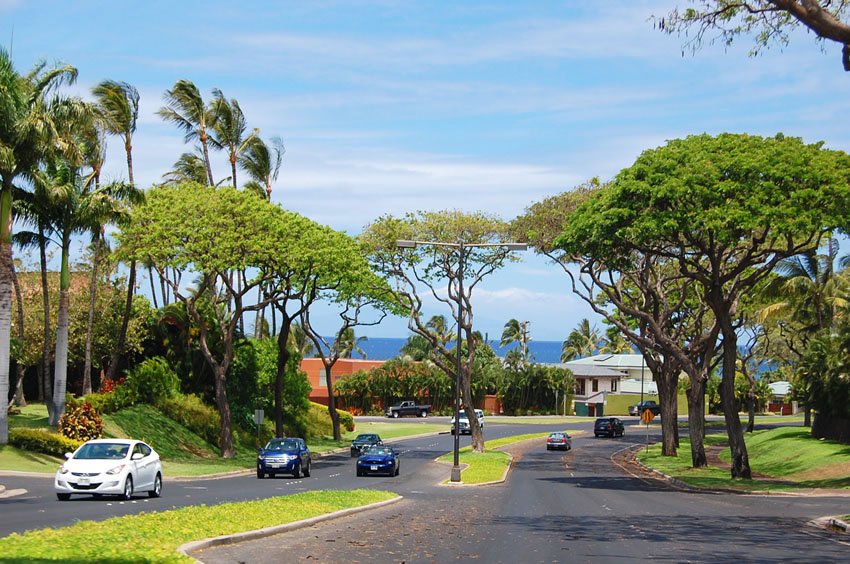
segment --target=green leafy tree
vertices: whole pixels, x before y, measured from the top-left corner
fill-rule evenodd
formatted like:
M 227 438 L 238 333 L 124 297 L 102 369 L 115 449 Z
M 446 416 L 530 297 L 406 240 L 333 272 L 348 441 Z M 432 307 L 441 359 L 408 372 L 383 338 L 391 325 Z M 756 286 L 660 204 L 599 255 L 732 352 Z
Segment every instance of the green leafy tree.
M 618 268 L 635 252 L 665 258 L 677 266 L 680 276 L 687 280 L 713 315 L 713 324 L 722 340 L 722 375 L 720 389 L 730 446 L 733 477 L 750 478 L 751 472 L 734 394 L 739 321 L 736 311 L 742 295 L 753 290 L 784 259 L 818 247 L 821 237 L 848 222 L 850 155 L 823 149 L 822 144 L 807 145 L 795 138 L 723 134 L 715 137 L 702 135 L 671 141 L 662 147 L 644 152 L 632 166 L 620 172 L 610 187 L 573 215 L 558 243 L 566 250 L 580 250 L 583 254 L 607 258 L 609 268 Z
M 408 312 L 410 330 L 428 341 L 434 353 L 433 362 L 453 379 L 457 379 L 456 352 L 443 342 L 443 333 L 427 326 L 421 287 L 442 306 L 448 307 L 459 334 L 465 337 L 466 349 L 460 364 L 460 394 L 471 424 L 473 451 L 484 452 L 484 438 L 473 408 L 472 374 L 478 343 L 474 337 L 472 291 L 485 279 L 514 258 L 509 247 L 503 245 L 509 241 L 508 225 L 498 218 L 482 213 L 466 213 L 451 210 L 410 214 L 402 218 L 382 217 L 366 228 L 360 238 L 370 250 L 372 265 L 391 282 L 397 300 Z M 413 249 L 397 247 L 398 240 L 431 241 L 441 245 L 420 245 Z M 442 290 L 448 280 L 447 291 Z
M 710 42 L 719 41 L 725 45 L 731 45 L 740 35 L 753 35 L 755 43 L 749 54 L 757 55 L 764 49 L 778 44 L 783 49 L 790 41 L 792 32 L 801 26 L 814 33 L 818 40 L 835 42 L 841 45 L 841 58 L 844 71 L 850 71 L 850 26 L 841 19 L 846 17 L 850 5 L 845 1 L 819 0 L 690 0 L 689 4 L 695 5 L 684 9 L 675 8 L 665 16 L 656 19 L 659 29 L 665 32 L 684 34 L 688 38 L 685 46 L 694 51 L 698 50 L 706 40 Z
M 133 221 L 120 235 L 123 256 L 130 258 L 149 257 L 161 272 L 170 267 L 178 272 L 191 271 L 199 275 L 197 287 L 189 293 L 179 279 L 167 281 L 174 295 L 185 305 L 192 322 L 198 326 L 200 348 L 215 377 L 215 398 L 221 421 L 220 454 L 227 459 L 234 456 L 231 414 L 227 393 L 227 373 L 234 356 L 234 338 L 243 311 L 255 311 L 266 304 L 251 299 L 259 285 L 270 280 L 262 269 L 252 278 L 248 278 L 248 269 L 258 269 L 271 260 L 280 241 L 275 238 L 281 210 L 249 193 L 226 188 L 203 187 L 196 185 L 182 185 L 177 187 L 159 187 L 148 191 L 146 202 L 135 211 Z M 220 348 L 212 348 L 208 340 L 209 330 L 201 309 L 202 303 L 208 304 L 215 317 L 215 326 L 221 338 Z M 232 272 L 238 272 L 244 283 L 234 285 Z

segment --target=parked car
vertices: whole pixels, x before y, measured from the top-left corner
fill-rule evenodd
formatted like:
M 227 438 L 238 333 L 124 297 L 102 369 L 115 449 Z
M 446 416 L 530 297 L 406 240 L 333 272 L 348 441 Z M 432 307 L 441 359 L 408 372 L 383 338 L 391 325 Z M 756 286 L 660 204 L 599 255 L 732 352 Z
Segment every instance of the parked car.
M 398 451 L 389 446 L 383 445 L 373 445 L 366 448 L 356 462 L 356 472 L 357 476 L 365 476 L 371 474 L 384 474 L 388 476 L 398 476 L 400 469 L 399 456 Z
M 163 481 L 161 460 L 158 454 L 148 445 L 141 441 L 126 439 L 98 439 L 87 441 L 72 453 L 65 453 L 66 460 L 56 473 L 54 485 L 57 498 L 63 501 L 68 500 L 72 494 L 117 495 L 128 501 L 136 493 L 147 492 L 150 497 L 155 498 L 161 495 Z
M 547 439 L 547 450 L 559 449 L 564 450 L 571 450 L 571 439 L 567 433 L 563 432 L 551 432 Z
M 471 426 L 466 412 L 462 409 L 459 413 L 459 434 L 471 434 Z M 482 430 L 484 429 L 484 412 L 480 409 L 474 409 L 475 413 Z M 456 431 L 455 421 L 454 417 L 450 420 L 451 434 L 454 435 Z
M 385 416 L 396 418 L 404 416 L 411 416 L 427 417 L 431 410 L 431 405 L 418 405 L 416 402 L 408 400 L 409 401 L 403 401 L 387 408 L 385 412 Z
M 303 438 L 273 438 L 262 448 L 258 449 L 257 464 L 257 479 L 263 479 L 267 474 L 272 477 L 276 474 L 291 474 L 294 478 L 309 477 L 311 473 L 311 455 Z
M 597 418 L 594 425 L 594 435 L 597 437 L 603 436 L 615 437 L 624 435 L 624 425 L 621 420 L 615 417 L 610 417 L 608 418 Z
M 352 457 L 359 456 L 363 450 L 373 445 L 383 445 L 382 440 L 378 434 L 370 433 L 366 434 L 359 434 L 352 442 L 350 449 L 350 453 Z
M 629 414 L 633 416 L 638 416 L 642 415 L 645 410 L 648 409 L 656 416 L 661 415 L 661 407 L 656 402 L 651 400 L 647 400 L 639 403 L 628 408 Z

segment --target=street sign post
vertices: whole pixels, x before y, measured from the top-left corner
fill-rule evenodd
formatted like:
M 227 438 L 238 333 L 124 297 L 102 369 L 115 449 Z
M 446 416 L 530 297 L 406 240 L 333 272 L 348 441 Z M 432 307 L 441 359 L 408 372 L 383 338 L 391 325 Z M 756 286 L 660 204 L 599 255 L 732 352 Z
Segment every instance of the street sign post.
M 260 441 L 260 428 L 264 421 L 264 409 L 255 409 L 254 420 L 257 426 L 258 442 Z
M 648 447 L 649 443 L 648 438 L 648 426 L 649 424 L 655 416 L 651 410 L 646 408 L 641 415 L 641 420 L 645 423 L 646 429 L 646 452 L 648 452 Z

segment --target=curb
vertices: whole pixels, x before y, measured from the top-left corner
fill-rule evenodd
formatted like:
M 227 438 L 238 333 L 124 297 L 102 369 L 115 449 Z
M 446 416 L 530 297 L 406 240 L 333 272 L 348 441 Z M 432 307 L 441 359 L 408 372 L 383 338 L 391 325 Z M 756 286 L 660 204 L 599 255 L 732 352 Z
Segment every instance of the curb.
M 809 526 L 831 532 L 842 534 L 846 534 L 850 529 L 850 524 L 836 517 L 825 516 L 813 519 L 805 523 Z
M 299 521 L 231 535 L 226 535 L 185 543 L 177 548 L 177 553 L 193 558 L 190 553 L 208 548 L 263 538 L 277 534 L 302 528 L 333 519 L 393 504 L 402 500 L 402 495 L 398 497 L 368 505 L 341 510 L 336 512 L 322 515 Z M 195 562 L 203 562 L 196 558 Z

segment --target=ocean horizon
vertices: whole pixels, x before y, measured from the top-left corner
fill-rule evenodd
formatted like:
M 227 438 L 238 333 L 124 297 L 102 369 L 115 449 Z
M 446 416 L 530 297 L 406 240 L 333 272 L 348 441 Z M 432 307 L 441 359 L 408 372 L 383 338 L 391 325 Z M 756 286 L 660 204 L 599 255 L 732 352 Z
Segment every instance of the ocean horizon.
M 365 352 L 365 360 L 388 360 L 399 356 L 401 349 L 408 339 L 404 338 L 369 337 L 365 340 L 360 342 L 358 346 Z M 537 341 L 531 340 L 529 344 L 529 353 L 533 361 L 540 363 L 559 363 L 562 345 L 561 341 Z M 504 357 L 507 352 L 518 347 L 518 343 L 505 347 L 500 347 L 498 341 L 488 341 L 498 356 Z M 352 354 L 352 358 L 358 359 L 363 358 L 357 351 Z

